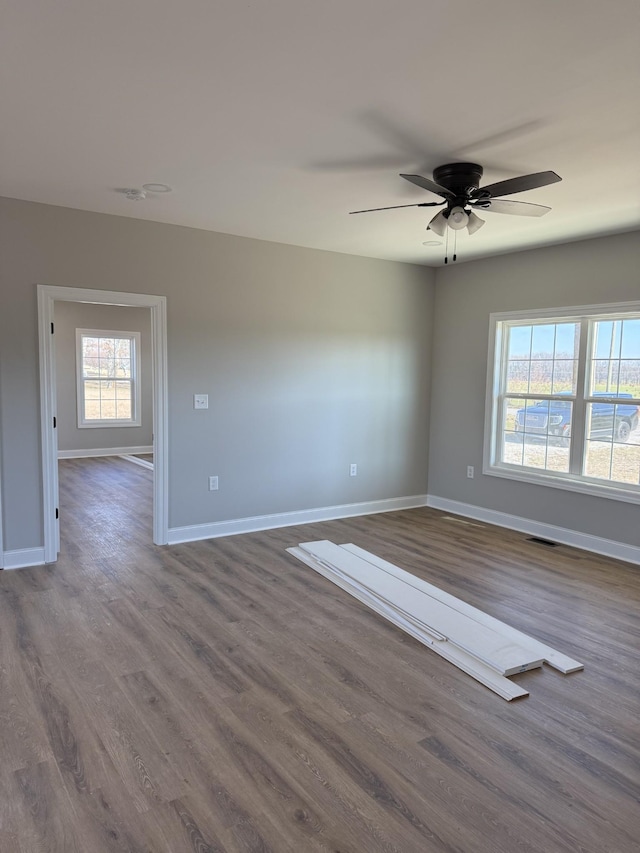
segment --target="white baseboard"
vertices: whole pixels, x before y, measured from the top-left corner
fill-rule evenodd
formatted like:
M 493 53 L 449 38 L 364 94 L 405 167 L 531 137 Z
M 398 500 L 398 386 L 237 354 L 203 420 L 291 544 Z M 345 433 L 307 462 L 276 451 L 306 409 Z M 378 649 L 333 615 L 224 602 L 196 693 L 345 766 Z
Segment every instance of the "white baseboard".
M 36 566 L 44 564 L 44 547 L 39 548 L 33 548 L 21 549 L 10 551 L 5 551 L 3 556 L 4 560 L 4 570 L 10 570 Z
M 427 506 L 480 521 L 515 530 L 613 558 L 640 565 L 640 547 L 630 545 L 565 528 L 461 502 L 432 495 L 427 495 Z
M 432 495 L 418 495 L 406 497 L 312 509 L 173 528 L 169 529 L 168 544 L 173 544 L 317 522 L 426 506 L 554 541 L 606 556 L 640 565 L 640 548 L 611 540 L 465 503 Z M 44 548 L 28 548 L 4 552 L 4 568 L 9 570 L 44 564 Z M 151 452 L 143 449 L 135 452 Z
M 139 446 L 137 447 L 118 447 L 97 449 L 79 450 L 58 450 L 58 459 L 71 458 L 86 458 L 95 457 L 143 454 L 153 453 L 153 446 Z
M 168 532 L 168 543 L 173 544 L 266 530 L 283 527 L 294 526 L 355 516 L 366 515 L 427 506 L 427 495 L 417 495 L 405 497 L 341 505 L 251 517 L 182 527 L 170 528 Z

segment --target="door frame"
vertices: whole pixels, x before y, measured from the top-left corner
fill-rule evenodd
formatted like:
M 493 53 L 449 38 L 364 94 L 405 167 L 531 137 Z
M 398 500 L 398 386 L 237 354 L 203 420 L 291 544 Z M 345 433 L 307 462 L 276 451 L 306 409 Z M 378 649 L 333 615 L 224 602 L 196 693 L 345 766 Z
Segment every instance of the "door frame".
M 153 413 L 153 443 L 154 461 L 153 484 L 153 544 L 164 545 L 168 543 L 168 388 L 167 363 L 166 297 L 125 292 L 107 291 L 38 284 L 37 289 L 41 419 L 44 529 L 44 563 L 55 563 L 60 549 L 59 519 L 55 518 L 58 506 L 58 449 L 57 430 L 54 425 L 57 412 L 54 331 L 54 301 L 63 301 L 131 307 L 145 307 L 151 310 Z
M 2 452 L 0 447 L 0 570 L 4 569 L 5 556 L 4 556 L 3 533 L 3 522 L 2 499 L 3 486 L 2 465 Z

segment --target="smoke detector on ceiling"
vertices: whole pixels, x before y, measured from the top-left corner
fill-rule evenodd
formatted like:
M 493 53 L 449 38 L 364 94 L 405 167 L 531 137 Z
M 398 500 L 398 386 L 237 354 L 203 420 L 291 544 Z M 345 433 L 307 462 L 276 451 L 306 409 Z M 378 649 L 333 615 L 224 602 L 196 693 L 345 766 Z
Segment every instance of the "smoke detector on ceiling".
M 125 190 L 124 194 L 128 200 L 137 201 L 146 199 L 147 196 L 146 191 L 132 188 Z
M 161 183 L 144 183 L 143 186 L 143 190 L 154 193 L 167 193 L 172 191 L 171 187 L 165 184 Z

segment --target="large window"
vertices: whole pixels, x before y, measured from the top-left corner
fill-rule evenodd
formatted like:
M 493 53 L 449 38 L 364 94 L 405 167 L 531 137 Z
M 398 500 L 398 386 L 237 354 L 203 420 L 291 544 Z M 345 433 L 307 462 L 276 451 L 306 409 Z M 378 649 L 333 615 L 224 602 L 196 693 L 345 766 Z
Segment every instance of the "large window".
M 519 479 L 640 502 L 640 303 L 567 309 L 558 311 L 492 315 L 493 370 L 489 380 L 488 414 L 485 441 L 485 473 Z
M 76 329 L 77 369 L 78 427 L 140 426 L 140 389 L 138 359 L 140 337 L 138 332 L 112 332 L 82 329 Z

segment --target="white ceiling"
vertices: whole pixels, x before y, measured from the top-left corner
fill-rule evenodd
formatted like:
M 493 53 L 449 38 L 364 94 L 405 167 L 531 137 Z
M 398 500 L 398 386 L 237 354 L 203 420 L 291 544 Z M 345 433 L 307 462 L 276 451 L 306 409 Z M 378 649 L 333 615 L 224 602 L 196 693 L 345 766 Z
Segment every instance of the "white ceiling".
M 439 200 L 399 178 L 400 171 L 430 175 L 435 166 L 457 160 L 473 160 L 485 166 L 484 184 L 525 173 L 554 169 L 564 182 L 511 198 L 550 205 L 554 210 L 541 220 L 487 213 L 485 227 L 472 237 L 463 232 L 458 239 L 459 260 L 640 227 L 640 2 L 630 0 L 270 0 L 0 0 L 0 195 L 366 256 L 436 265 L 443 261 L 443 246 L 425 249 L 426 225 L 434 212 L 420 208 L 347 216 L 354 209 Z M 118 190 L 148 182 L 169 183 L 174 192 L 131 203 Z

